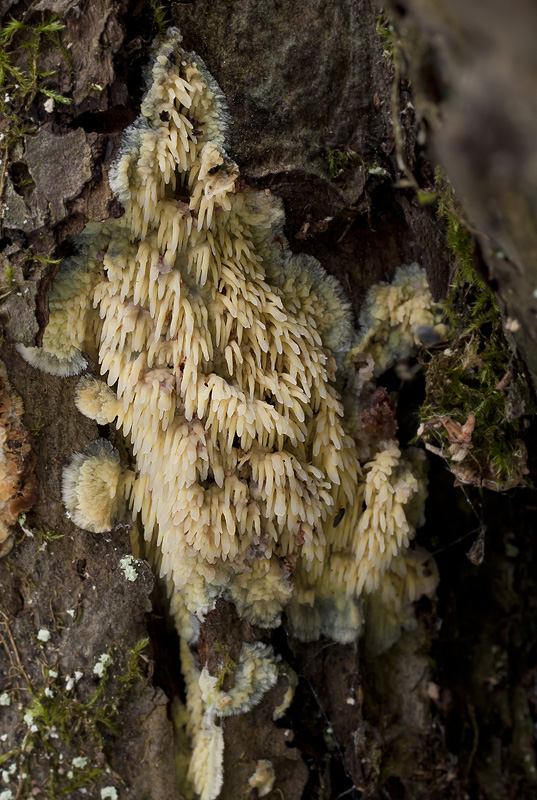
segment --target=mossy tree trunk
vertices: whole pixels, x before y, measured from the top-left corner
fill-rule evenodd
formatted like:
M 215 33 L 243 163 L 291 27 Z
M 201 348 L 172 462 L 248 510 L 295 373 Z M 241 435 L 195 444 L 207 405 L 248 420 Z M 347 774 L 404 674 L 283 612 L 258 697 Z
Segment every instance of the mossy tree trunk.
M 99 796 L 108 787 L 137 800 L 176 798 L 172 729 L 166 707 L 183 692 L 176 636 L 167 628 L 149 567 L 138 562 L 136 580 L 129 579 L 124 559 L 130 551 L 128 531 L 118 529 L 105 536 L 81 532 L 65 516 L 61 502 L 61 465 L 96 436 L 112 437 L 115 433 L 83 418 L 72 403 L 77 378 L 57 378 L 37 373 L 18 356 L 13 343 L 38 344 L 47 320 L 47 292 L 60 260 L 86 223 L 122 214 L 106 180 L 124 128 L 136 118 L 159 13 L 183 32 L 185 47 L 199 52 L 227 97 L 234 123 L 231 153 L 249 183 L 283 197 L 291 250 L 313 254 L 345 286 L 357 314 L 368 286 L 391 277 L 398 265 L 416 261 L 425 267 L 436 298 L 445 296 L 456 261 L 434 201 L 436 162 L 443 162 L 465 204 L 463 222 L 474 235 L 476 267 L 507 304 L 511 330 L 533 374 L 536 368 L 534 292 L 535 180 L 535 116 L 522 109 L 536 83 L 531 53 L 502 78 L 500 96 L 488 73 L 493 45 L 507 64 L 520 56 L 513 18 L 502 37 L 500 4 L 489 1 L 491 15 L 469 16 L 462 1 L 441 16 L 434 3 L 398 3 L 389 19 L 367 1 L 200 0 L 165 4 L 157 14 L 149 2 L 42 0 L 38 3 L 4 1 L 4 29 L 11 17 L 27 26 L 5 38 L 3 53 L 35 86 L 27 91 L 8 73 L 0 140 L 3 211 L 1 240 L 3 359 L 13 390 L 22 396 L 40 493 L 22 525 L 14 526 L 14 547 L 0 563 L 0 677 L 11 704 L 0 707 L 0 750 L 15 797 Z M 290 637 L 285 625 L 275 631 L 254 631 L 221 601 L 202 626 L 203 658 L 213 672 L 249 638 L 269 640 L 299 677 L 295 701 L 280 724 L 271 714 L 288 686 L 282 680 L 250 714 L 230 718 L 226 726 L 224 799 L 253 796 L 247 782 L 257 759 L 272 760 L 277 778 L 269 798 L 291 800 L 347 797 L 528 799 L 535 795 L 537 690 L 535 572 L 531 566 L 535 498 L 528 489 L 510 497 L 453 486 L 453 478 L 440 461 L 431 463 L 427 524 L 418 537 L 437 557 L 441 578 L 437 601 L 420 604 L 417 626 L 381 657 L 370 655 L 363 641 L 341 646 L 328 640 L 306 645 Z M 400 439 L 405 443 L 415 435 L 423 381 L 404 384 L 388 375 L 387 388 L 397 396 Z M 469 562 L 464 554 L 485 530 L 487 551 L 480 566 Z M 466 96 L 458 83 L 463 59 L 474 66 L 476 87 Z M 56 14 L 64 28 L 38 33 Z M 43 715 L 55 696 L 54 719 Z M 99 672 L 104 653 L 114 660 Z

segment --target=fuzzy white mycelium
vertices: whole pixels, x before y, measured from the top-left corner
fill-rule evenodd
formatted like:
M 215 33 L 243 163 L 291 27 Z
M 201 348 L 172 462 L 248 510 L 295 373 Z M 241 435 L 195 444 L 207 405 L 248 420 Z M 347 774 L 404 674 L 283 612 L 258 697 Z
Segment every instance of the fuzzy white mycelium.
M 283 208 L 274 196 L 245 187 L 225 150 L 228 119 L 222 94 L 198 57 L 182 50 L 180 33 L 173 29 L 159 47 L 139 119 L 125 133 L 122 152 L 111 173 L 111 186 L 126 210 L 123 218 L 85 227 L 77 254 L 63 265 L 50 296 L 50 318 L 41 349 L 19 348 L 28 361 L 56 375 L 76 375 L 93 359 L 107 384 L 90 375 L 81 379 L 76 398 L 78 409 L 101 424 L 114 422 L 123 433 L 135 467 L 121 468 L 117 451 L 101 442 L 76 455 L 64 472 L 63 499 L 77 525 L 92 531 L 108 530 L 124 503 L 142 523 L 148 556 L 168 586 L 171 608 L 180 630 L 187 691 L 188 729 L 193 747 L 190 776 L 195 791 L 204 800 L 217 796 L 222 780 L 222 718 L 253 706 L 276 680 L 279 664 L 268 646 L 245 646 L 234 691 L 224 695 L 206 670 L 197 669 L 187 645 L 195 627 L 191 614 L 202 620 L 220 595 L 235 601 L 240 614 L 259 626 L 278 626 L 284 608 L 295 635 L 305 640 L 324 634 L 345 642 L 355 639 L 363 626 L 363 596 L 375 597 L 371 615 L 380 620 L 385 609 L 386 642 L 392 643 L 403 625 L 412 625 L 411 604 L 421 594 L 434 592 L 435 576 L 418 566 L 409 546 L 422 515 L 425 487 L 423 464 L 415 453 L 402 454 L 393 435 L 364 441 L 356 411 L 372 378 L 398 353 L 407 356 L 419 325 L 437 325 L 422 269 L 402 268 L 393 287 L 372 290 L 367 301 L 369 333 L 355 335 L 349 306 L 338 283 L 309 256 L 291 256 L 282 234 Z M 336 370 L 347 380 L 345 406 L 355 408 L 347 422 L 336 386 Z M 358 351 L 365 366 L 356 369 Z

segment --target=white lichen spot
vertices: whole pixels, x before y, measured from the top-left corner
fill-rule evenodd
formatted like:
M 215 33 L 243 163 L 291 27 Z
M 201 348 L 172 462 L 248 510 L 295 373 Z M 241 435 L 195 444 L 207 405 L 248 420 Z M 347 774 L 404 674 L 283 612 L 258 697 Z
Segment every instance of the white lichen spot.
M 121 568 L 125 577 L 129 581 L 134 581 L 138 578 L 138 573 L 135 568 L 136 560 L 132 555 L 126 555 L 118 562 Z
M 32 710 L 28 709 L 25 713 L 23 717 L 24 722 L 30 727 L 33 725 L 34 721 L 34 713 Z
M 13 800 L 14 796 L 12 790 L 8 789 L 1 792 L 0 793 L 0 800 Z
M 113 662 L 113 658 L 107 653 L 103 653 L 99 658 L 94 666 L 93 671 L 94 674 L 101 678 L 105 675 L 105 673 L 108 668 Z
M 64 613 L 66 613 L 72 617 L 70 618 L 74 618 L 76 611 L 75 613 L 75 609 L 69 609 Z
M 72 759 L 72 766 L 77 769 L 84 769 L 87 765 L 88 761 L 88 758 L 79 756 Z
M 38 631 L 37 637 L 38 641 L 44 644 L 51 640 L 51 634 L 49 630 L 44 628 L 43 628 Z
M 58 677 L 58 673 L 56 670 L 50 669 L 48 674 L 50 678 L 54 678 L 53 679 Z
M 44 695 L 49 698 L 55 697 L 54 696 L 54 692 L 49 688 L 51 687 L 46 687 L 44 691 Z
M 101 789 L 100 795 L 102 800 L 117 800 L 118 796 L 118 793 L 115 787 L 111 786 L 108 786 Z
M 9 706 L 11 703 L 11 698 L 8 692 L 3 692 L 0 696 L 0 706 Z

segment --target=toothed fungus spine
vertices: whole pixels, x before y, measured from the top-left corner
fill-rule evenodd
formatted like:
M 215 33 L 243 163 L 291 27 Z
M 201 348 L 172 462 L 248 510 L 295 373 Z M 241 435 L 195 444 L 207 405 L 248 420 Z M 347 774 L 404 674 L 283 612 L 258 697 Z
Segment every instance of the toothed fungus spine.
M 225 717 L 249 711 L 259 703 L 266 692 L 277 684 L 279 669 L 279 658 L 275 657 L 271 647 L 260 643 L 249 644 L 243 643 L 241 654 L 235 677 L 234 687 L 226 693 L 219 688 L 217 677 L 210 674 L 206 667 L 200 671 L 197 681 L 197 688 L 203 704 L 203 718 L 193 731 L 193 750 L 189 770 L 189 777 L 201 800 L 212 800 L 219 794 L 223 781 L 223 728 L 222 721 Z
M 349 514 L 334 538 L 330 521 L 337 508 L 354 502 L 360 468 L 354 443 L 343 427 L 343 409 L 334 386 L 335 367 L 328 346 L 340 361 L 353 336 L 349 305 L 335 279 L 329 278 L 313 258 L 293 256 L 273 242 L 282 225 L 281 203 L 263 193 L 237 187 L 238 170 L 224 151 L 226 122 L 222 98 L 199 59 L 181 50 L 179 34 L 173 30 L 159 51 L 140 120 L 126 132 L 122 153 L 111 173 L 111 184 L 126 209 L 124 217 L 87 230 L 80 252 L 63 267 L 52 289 L 50 321 L 41 351 L 23 349 L 23 354 L 49 371 L 66 374 L 84 367 L 83 347 L 95 356 L 109 388 L 86 376 L 78 386 L 77 408 L 101 424 L 112 422 L 130 439 L 137 475 L 125 484 L 131 510 L 142 519 L 146 540 L 156 539 L 159 571 L 173 590 L 183 592 L 189 612 L 206 613 L 213 601 L 217 584 L 260 622 L 275 625 L 291 591 L 290 571 L 281 560 L 300 558 L 305 571 L 319 576 L 332 539 L 349 539 L 357 514 Z M 113 510 L 95 521 L 84 489 L 76 492 L 75 482 L 90 470 L 76 457 L 65 477 L 64 499 L 78 525 L 97 531 L 111 522 Z M 111 481 L 120 466 L 101 448 L 104 475 L 98 493 L 112 492 Z M 271 591 L 264 612 L 259 586 Z

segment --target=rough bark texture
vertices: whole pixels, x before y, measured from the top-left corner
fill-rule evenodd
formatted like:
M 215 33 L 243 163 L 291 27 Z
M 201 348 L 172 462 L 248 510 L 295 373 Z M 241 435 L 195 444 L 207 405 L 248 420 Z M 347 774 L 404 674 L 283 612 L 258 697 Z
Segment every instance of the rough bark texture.
M 510 317 L 517 320 L 520 326 L 514 333 L 516 342 L 534 375 L 537 371 L 535 340 L 537 332 L 535 292 L 537 281 L 535 270 L 537 247 L 537 179 L 535 163 L 537 62 L 532 34 L 537 22 L 537 11 L 531 3 L 520 0 L 510 7 L 510 14 L 499 0 L 490 0 L 485 4 L 468 4 L 461 0 L 449 4 L 449 10 L 430 0 L 411 0 L 393 4 L 393 18 L 403 42 L 419 113 L 426 125 L 431 126 L 430 145 L 434 158 L 442 163 L 464 205 L 466 217 L 476 233 L 487 278 L 498 292 Z
M 127 531 L 95 536 L 78 530 L 65 517 L 61 502 L 61 468 L 71 454 L 99 435 L 115 435 L 80 416 L 72 403 L 76 379 L 58 379 L 33 370 L 18 356 L 11 342 L 37 343 L 47 320 L 46 293 L 57 267 L 46 259 L 63 257 L 86 222 L 122 213 L 108 188 L 107 175 L 123 129 L 136 118 L 151 41 L 157 30 L 149 3 L 105 0 L 41 0 L 37 3 L 4 2 L 5 14 L 35 26 L 55 12 L 62 20 L 61 44 L 43 43 L 39 68 L 55 72 L 46 85 L 73 99 L 72 105 L 49 107 L 39 91 L 21 113 L 33 124 L 33 134 L 20 137 L 2 157 L 3 210 L 1 250 L 4 271 L 1 313 L 5 336 L 0 355 L 25 406 L 25 424 L 34 437 L 40 495 L 24 526 L 44 534 L 30 536 L 17 527 L 15 546 L 0 564 L 0 675 L 13 702 L 0 710 L 1 753 L 17 750 L 17 772 L 8 776 L 17 797 L 98 796 L 107 785 L 136 800 L 179 798 L 174 777 L 172 730 L 165 704 L 182 691 L 176 640 L 151 608 L 152 579 L 147 564 L 136 562 L 137 579 L 129 582 L 118 561 L 130 550 Z M 537 374 L 535 299 L 535 69 L 530 8 L 521 0 L 506 22 L 504 4 L 490 0 L 480 14 L 461 0 L 447 7 L 425 2 L 397 3 L 393 18 L 404 43 L 395 63 L 385 52 L 378 31 L 378 10 L 367 1 L 193 0 L 166 8 L 167 17 L 183 31 L 186 47 L 199 53 L 227 96 L 234 125 L 231 153 L 248 181 L 284 198 L 291 249 L 314 254 L 345 286 L 357 312 L 367 287 L 392 275 L 397 265 L 417 261 L 425 266 L 436 297 L 445 294 L 454 260 L 433 207 L 419 204 L 415 188 L 433 191 L 433 170 L 423 148 L 432 140 L 429 158 L 440 158 L 459 193 L 491 280 L 520 326 L 514 335 L 531 370 Z M 294 703 L 279 724 L 271 716 L 287 687 L 284 677 L 253 711 L 227 720 L 223 798 L 253 797 L 247 782 L 257 758 L 271 759 L 277 778 L 268 800 L 352 797 L 529 799 L 535 795 L 537 692 L 535 574 L 531 567 L 533 496 L 528 492 L 507 498 L 457 489 L 441 464 L 432 465 L 426 528 L 419 535 L 437 558 L 441 575 L 438 604 L 421 603 L 416 631 L 406 634 L 382 657 L 371 656 L 362 640 L 346 647 L 326 640 L 304 646 L 292 638 L 284 626 L 276 632 L 253 631 L 223 602 L 203 623 L 198 656 L 217 674 L 223 650 L 236 657 L 244 640 L 269 640 L 299 677 Z M 57 744 L 34 730 L 29 753 L 24 711 L 48 688 L 59 696 L 77 670 L 83 673 L 65 697 L 78 699 L 82 722 Z M 400 436 L 410 432 L 421 389 L 416 387 L 399 396 Z M 67 762 L 82 755 L 100 772 L 77 787 Z M 487 555 L 480 567 L 464 558 L 476 533 L 487 528 Z M 154 670 L 148 649 L 136 660 L 141 672 L 125 682 L 133 650 L 150 628 Z M 106 683 L 93 670 L 104 652 L 115 659 Z M 329 175 L 334 152 L 345 156 L 340 173 Z M 50 642 L 39 643 L 40 629 L 51 631 Z M 413 77 L 412 95 L 402 72 Z

